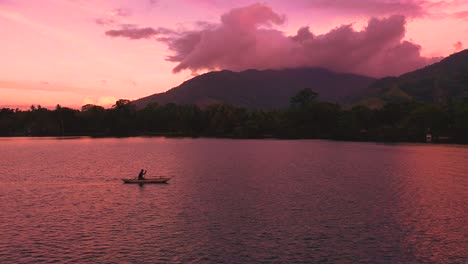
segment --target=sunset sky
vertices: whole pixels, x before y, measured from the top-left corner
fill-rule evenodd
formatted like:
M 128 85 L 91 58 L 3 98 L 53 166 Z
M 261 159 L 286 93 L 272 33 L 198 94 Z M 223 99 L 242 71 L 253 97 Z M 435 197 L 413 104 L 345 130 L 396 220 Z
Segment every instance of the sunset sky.
M 0 0 L 0 107 L 27 107 L 34 103 L 51 108 L 57 104 L 77 108 L 84 104 L 91 103 L 108 106 L 120 98 L 134 99 L 165 91 L 198 74 L 209 70 L 228 69 L 238 71 L 253 68 L 261 69 L 312 66 L 324 67 L 337 71 L 358 73 L 376 77 L 401 74 L 437 61 L 441 58 L 468 47 L 468 0 L 291 0 L 266 0 L 262 1 L 246 0 L 229 1 L 224 0 Z

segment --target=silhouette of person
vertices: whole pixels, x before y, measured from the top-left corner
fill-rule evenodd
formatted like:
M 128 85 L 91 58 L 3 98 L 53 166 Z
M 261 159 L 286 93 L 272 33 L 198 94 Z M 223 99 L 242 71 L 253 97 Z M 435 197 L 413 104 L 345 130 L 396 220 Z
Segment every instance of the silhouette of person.
M 141 170 L 138 175 L 138 180 L 144 180 L 144 175 L 146 174 L 146 170 L 142 169 Z

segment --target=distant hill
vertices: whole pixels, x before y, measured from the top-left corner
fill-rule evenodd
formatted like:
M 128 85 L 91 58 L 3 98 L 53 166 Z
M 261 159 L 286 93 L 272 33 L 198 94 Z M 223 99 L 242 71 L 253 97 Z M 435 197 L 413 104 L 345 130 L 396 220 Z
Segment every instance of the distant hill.
M 367 96 L 360 102 L 370 106 L 377 107 L 389 102 L 396 102 L 400 101 L 413 100 L 431 102 L 436 102 L 451 98 L 455 99 L 458 98 L 468 97 L 468 49 L 454 54 L 444 59 L 439 62 L 418 70 L 404 74 L 398 77 L 389 77 L 378 80 L 369 87 Z
M 380 107 L 389 102 L 397 102 L 413 100 L 431 102 L 436 102 L 451 98 L 459 98 L 468 97 L 468 50 L 464 50 L 427 67 L 396 77 L 388 77 L 377 80 L 366 76 L 344 73 L 338 73 L 320 68 L 306 68 L 275 70 L 249 70 L 241 72 L 223 71 L 211 72 L 195 77 L 168 91 L 139 99 L 133 102 L 141 109 L 148 104 L 156 102 L 160 104 L 174 103 L 179 104 L 196 104 L 200 106 L 218 103 L 225 103 L 255 109 L 285 108 L 289 103 L 289 99 L 299 91 L 305 88 L 310 88 L 319 94 L 319 100 L 343 104 L 363 104 L 376 108 Z
M 179 104 L 196 104 L 200 106 L 218 103 L 225 103 L 253 109 L 262 109 L 283 108 L 287 106 L 291 97 L 304 88 L 309 88 L 319 94 L 319 100 L 344 104 L 352 102 L 358 98 L 362 98 L 369 85 L 373 83 L 375 79 L 359 75 L 343 73 L 337 73 L 321 68 L 299 68 L 297 69 L 271 70 L 249 70 L 241 72 L 223 71 L 211 72 L 195 77 L 168 91 L 139 99 L 133 102 L 140 108 L 144 108 L 147 104 L 156 102 L 160 104 L 174 103 Z

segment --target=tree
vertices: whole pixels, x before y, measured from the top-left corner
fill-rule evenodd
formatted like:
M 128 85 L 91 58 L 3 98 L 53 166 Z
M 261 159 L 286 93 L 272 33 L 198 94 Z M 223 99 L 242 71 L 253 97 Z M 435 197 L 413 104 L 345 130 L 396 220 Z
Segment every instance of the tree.
M 296 108 L 305 108 L 311 106 L 315 101 L 318 96 L 318 94 L 310 89 L 308 88 L 307 88 L 300 91 L 294 96 L 290 99 L 290 103 L 291 107 Z
M 109 131 L 111 135 L 118 136 L 126 136 L 133 135 L 136 131 L 136 125 L 135 127 L 136 119 L 136 105 L 132 104 L 130 100 L 126 99 L 119 99 L 113 106 L 109 111 L 109 117 L 107 118 Z
M 131 101 L 127 99 L 119 99 L 112 107 L 115 109 L 121 109 L 125 108 L 131 104 Z

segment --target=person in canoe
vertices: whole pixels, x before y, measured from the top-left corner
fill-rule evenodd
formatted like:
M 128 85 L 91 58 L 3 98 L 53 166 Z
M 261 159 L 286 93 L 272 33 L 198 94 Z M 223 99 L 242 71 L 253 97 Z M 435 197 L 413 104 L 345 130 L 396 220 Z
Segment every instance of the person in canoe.
M 145 176 L 147 171 L 143 169 L 142 168 L 138 175 L 138 180 L 144 180 L 145 179 L 144 176 L 144 174 Z

